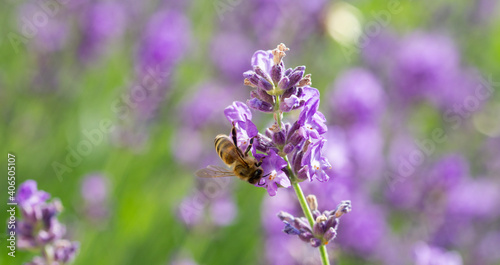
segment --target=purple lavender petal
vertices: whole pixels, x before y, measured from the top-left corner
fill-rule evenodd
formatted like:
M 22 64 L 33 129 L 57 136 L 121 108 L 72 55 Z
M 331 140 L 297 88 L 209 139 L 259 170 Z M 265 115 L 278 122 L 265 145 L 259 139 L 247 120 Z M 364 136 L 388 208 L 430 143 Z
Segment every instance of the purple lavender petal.
M 238 121 L 242 121 L 251 120 L 252 118 L 252 114 L 249 108 L 245 103 L 238 101 L 234 101 L 232 105 L 228 106 L 224 111 L 224 113 L 229 122 Z
M 260 51 L 256 51 L 252 57 L 251 62 L 252 67 L 254 68 L 258 67 L 264 71 L 265 73 L 270 74 L 271 72 L 271 68 L 274 64 L 273 60 L 273 56 L 270 50 L 268 51 L 258 50 Z

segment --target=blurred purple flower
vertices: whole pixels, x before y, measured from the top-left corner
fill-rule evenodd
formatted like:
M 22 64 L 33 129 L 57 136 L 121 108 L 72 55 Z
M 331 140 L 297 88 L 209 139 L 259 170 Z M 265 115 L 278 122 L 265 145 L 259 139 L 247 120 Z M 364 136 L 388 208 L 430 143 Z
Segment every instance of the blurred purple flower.
M 106 42 L 114 38 L 120 37 L 124 32 L 126 21 L 126 11 L 124 6 L 120 2 L 117 1 L 113 2 L 108 2 L 94 3 L 85 9 L 80 22 L 82 29 L 83 38 L 79 48 L 80 58 L 87 59 L 99 54 L 99 51 Z
M 236 216 L 238 211 L 234 201 L 230 196 L 221 196 L 211 202 L 210 210 L 211 218 L 214 223 L 219 226 L 226 226 L 232 224 Z
M 349 148 L 351 161 L 356 164 L 356 174 L 362 179 L 379 181 L 384 167 L 384 137 L 380 127 L 370 122 L 369 123 L 352 125 L 346 130 L 347 144 Z M 336 160 L 330 159 L 332 161 L 338 162 Z
M 204 127 L 218 126 L 223 125 L 225 121 L 220 113 L 220 109 L 225 107 L 232 103 L 234 97 L 228 93 L 229 88 L 221 84 L 210 82 L 205 82 L 202 86 L 198 87 L 195 93 L 193 93 L 191 98 L 184 102 L 180 110 L 183 116 L 183 121 L 187 127 L 193 130 L 198 130 L 206 128 Z
M 20 33 L 29 39 L 28 41 L 32 44 L 35 50 L 41 53 L 50 53 L 59 51 L 63 49 L 67 43 L 69 34 L 68 19 L 62 12 L 56 13 L 52 16 L 48 16 L 48 14 L 43 11 L 37 1 L 29 1 L 21 5 L 19 12 L 19 21 Z M 38 22 L 34 19 L 39 19 L 43 15 L 45 18 L 46 24 L 40 24 L 43 22 Z
M 139 46 L 138 57 L 138 64 L 142 73 L 146 73 L 148 68 L 156 69 L 160 69 L 160 72 L 165 72 L 185 54 L 189 50 L 190 32 L 190 25 L 188 20 L 182 13 L 172 10 L 170 11 L 159 11 L 153 15 L 147 25 L 143 35 L 142 40 Z
M 460 182 L 468 176 L 469 167 L 468 163 L 464 157 L 460 154 L 451 154 L 446 156 L 445 156 L 435 163 L 434 167 L 427 173 L 426 182 L 427 190 L 432 189 L 440 188 L 447 191 L 458 185 Z
M 483 218 L 490 219 L 500 217 L 500 195 L 498 192 L 500 185 L 496 182 L 487 178 L 477 178 L 475 179 L 469 179 L 462 181 L 460 185 L 457 186 L 448 193 L 448 213 L 465 219 L 474 218 Z
M 37 189 L 37 182 L 33 180 L 28 180 L 19 185 L 19 190 L 16 197 L 16 201 L 22 206 L 25 205 L 30 206 L 34 206 L 39 205 L 46 202 L 50 198 L 50 194 L 46 192 Z
M 253 54 L 253 50 L 248 40 L 245 35 L 237 32 L 221 32 L 214 36 L 211 45 L 211 56 L 212 60 L 224 76 L 236 81 L 240 82 L 241 74 L 243 72 L 248 68 L 248 58 Z
M 43 255 L 41 257 L 35 257 L 32 262 L 27 264 L 45 264 L 49 261 L 55 261 L 55 264 L 62 264 L 72 260 L 76 253 L 78 246 L 78 242 L 72 242 L 62 239 L 66 232 L 65 226 L 58 221 L 57 216 L 62 210 L 62 203 L 57 199 L 47 201 L 50 196 L 47 192 L 37 190 L 37 182 L 33 180 L 27 180 L 20 185 L 16 200 L 18 202 L 21 213 L 21 217 L 17 225 L 17 246 L 21 249 L 39 250 Z M 45 251 L 52 248 L 52 252 Z
M 462 259 L 459 253 L 455 252 L 449 252 L 445 250 L 441 249 L 437 247 L 428 245 L 422 242 L 418 242 L 414 247 L 415 265 L 463 265 Z
M 418 32 L 405 37 L 400 43 L 395 55 L 395 62 L 391 71 L 391 77 L 393 88 L 397 98 L 401 99 L 403 104 L 414 100 L 423 98 L 427 96 L 432 97 L 436 94 L 438 94 L 448 86 L 450 81 L 450 76 L 454 76 L 459 69 L 460 57 L 453 40 L 444 35 Z
M 108 179 L 102 175 L 97 174 L 86 176 L 83 180 L 81 186 L 81 194 L 84 200 L 84 210 L 87 217 L 94 221 L 102 222 L 102 219 L 106 218 L 108 214 L 109 210 L 108 200 L 109 184 Z
M 344 223 L 339 227 L 337 240 L 342 246 L 350 249 L 361 256 L 369 256 L 378 250 L 379 244 L 383 241 L 384 237 L 388 236 L 387 222 L 384 209 L 380 206 L 375 204 L 364 194 L 358 193 L 357 195 L 351 194 L 349 198 L 356 207 L 357 208 L 344 218 Z
M 397 47 L 397 38 L 394 33 L 388 30 L 384 30 L 379 34 L 370 38 L 368 42 L 362 48 L 362 57 L 366 63 L 374 72 L 379 73 L 384 73 L 387 69 L 393 58 L 392 53 Z
M 89 203 L 96 204 L 102 203 L 106 201 L 108 196 L 108 191 L 109 187 L 108 180 L 104 176 L 100 175 L 92 175 L 85 177 L 82 183 L 81 188 L 81 194 L 85 201 Z
M 66 264 L 73 261 L 75 257 L 77 251 L 80 245 L 76 242 L 71 242 L 67 240 L 59 240 L 54 242 L 54 261 L 58 262 L 61 264 Z
M 330 99 L 330 103 L 333 109 L 332 112 L 333 116 L 339 118 L 340 122 L 347 124 L 360 123 L 371 123 L 376 122 L 384 110 L 386 102 L 384 92 L 380 83 L 374 75 L 367 70 L 360 68 L 353 68 L 342 73 L 335 81 L 333 94 Z

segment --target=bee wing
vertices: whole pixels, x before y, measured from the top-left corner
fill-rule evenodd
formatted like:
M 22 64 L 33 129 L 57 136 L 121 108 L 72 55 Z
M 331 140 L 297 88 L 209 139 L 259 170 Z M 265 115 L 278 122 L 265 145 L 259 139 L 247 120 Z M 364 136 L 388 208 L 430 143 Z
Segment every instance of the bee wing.
M 230 171 L 225 168 L 211 165 L 199 170 L 195 172 L 196 176 L 206 178 L 225 177 L 235 176 L 235 174 L 231 171 Z

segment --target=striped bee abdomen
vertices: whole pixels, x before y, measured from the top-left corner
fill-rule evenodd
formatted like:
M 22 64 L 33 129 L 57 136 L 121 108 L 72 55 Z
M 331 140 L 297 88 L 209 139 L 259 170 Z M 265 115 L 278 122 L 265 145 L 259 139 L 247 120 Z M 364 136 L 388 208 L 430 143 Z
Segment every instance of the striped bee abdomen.
M 215 143 L 215 147 L 218 154 L 222 161 L 228 165 L 232 165 L 239 155 L 233 142 L 227 135 L 224 135 L 220 134 L 222 135 L 217 135 L 214 141 Z

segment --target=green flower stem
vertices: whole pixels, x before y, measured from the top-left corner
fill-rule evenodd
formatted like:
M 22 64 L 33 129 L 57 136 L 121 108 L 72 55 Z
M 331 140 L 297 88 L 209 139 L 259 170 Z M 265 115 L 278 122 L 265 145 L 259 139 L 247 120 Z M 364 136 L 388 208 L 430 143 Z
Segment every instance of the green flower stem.
M 294 189 L 302 209 L 311 227 L 311 230 L 314 224 L 314 221 L 312 213 L 307 204 L 306 198 L 305 197 L 298 182 L 293 182 L 292 185 Z
M 321 256 L 322 262 L 323 265 L 328 265 L 330 264 L 329 261 L 328 255 L 326 247 L 326 245 L 321 245 L 319 248 Z
M 287 163 L 287 167 L 289 175 L 290 182 L 291 182 L 296 194 L 300 204 L 303 212 L 306 217 L 311 228 L 312 229 L 314 225 L 314 219 L 303 192 L 300 186 L 297 178 L 293 172 L 289 161 L 287 156 L 284 153 L 282 156 Z M 276 103 L 277 107 L 274 108 L 278 111 L 273 112 L 276 118 L 276 121 L 280 129 L 282 128 L 282 114 L 279 110 L 280 97 L 276 95 Z M 319 248 L 322 262 L 323 265 L 330 265 L 327 251 L 325 245 L 321 245 Z
M 305 197 L 298 182 L 293 182 L 292 185 L 294 189 L 302 209 L 312 229 L 314 222 L 313 216 L 311 210 L 310 210 Z M 319 248 L 322 262 L 323 265 L 329 265 L 328 252 L 327 254 L 326 246 L 322 244 Z

